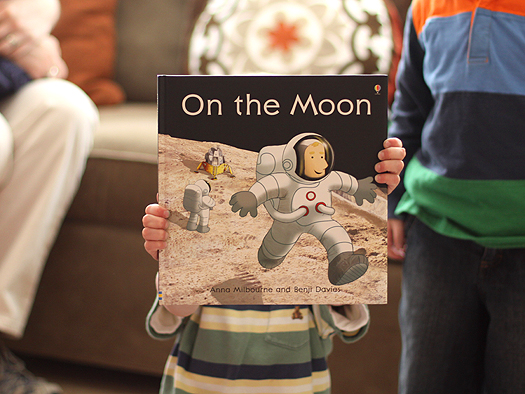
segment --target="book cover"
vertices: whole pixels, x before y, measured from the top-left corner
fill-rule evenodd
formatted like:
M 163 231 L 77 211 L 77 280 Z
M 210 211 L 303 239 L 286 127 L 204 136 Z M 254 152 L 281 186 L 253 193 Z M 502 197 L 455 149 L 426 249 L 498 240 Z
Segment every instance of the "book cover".
M 386 188 L 373 182 L 374 168 L 387 133 L 387 75 L 259 76 L 181 76 L 159 75 L 158 80 L 158 138 L 159 203 L 170 210 L 168 247 L 159 254 L 159 297 L 162 304 L 380 304 L 387 302 L 387 245 Z

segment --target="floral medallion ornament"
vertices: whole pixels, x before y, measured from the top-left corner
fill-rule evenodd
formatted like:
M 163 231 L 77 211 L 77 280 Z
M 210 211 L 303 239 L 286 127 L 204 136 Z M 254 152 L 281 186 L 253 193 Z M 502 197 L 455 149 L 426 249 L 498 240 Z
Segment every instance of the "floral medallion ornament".
M 190 74 L 258 74 L 262 73 L 285 74 L 335 74 L 390 73 L 397 64 L 396 54 L 399 50 L 400 28 L 398 21 L 393 18 L 385 0 L 210 0 L 197 21 L 190 41 L 189 68 Z

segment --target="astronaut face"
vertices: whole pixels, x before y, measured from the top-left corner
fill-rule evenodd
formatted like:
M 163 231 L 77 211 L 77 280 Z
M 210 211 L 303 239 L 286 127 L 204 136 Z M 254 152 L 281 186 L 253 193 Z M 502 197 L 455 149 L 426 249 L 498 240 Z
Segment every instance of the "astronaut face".
M 328 141 L 323 137 L 314 133 L 303 133 L 291 140 L 286 147 L 284 155 L 288 155 L 288 161 L 293 162 L 295 160 L 289 173 L 287 169 L 288 175 L 299 178 L 305 181 L 318 181 L 327 176 L 332 171 L 334 164 L 334 153 L 332 148 Z M 291 152 L 295 151 L 295 157 L 292 159 Z
M 304 156 L 304 175 L 311 179 L 319 179 L 325 176 L 326 170 L 328 164 L 326 158 L 325 149 L 323 145 L 318 142 L 314 142 L 305 149 Z

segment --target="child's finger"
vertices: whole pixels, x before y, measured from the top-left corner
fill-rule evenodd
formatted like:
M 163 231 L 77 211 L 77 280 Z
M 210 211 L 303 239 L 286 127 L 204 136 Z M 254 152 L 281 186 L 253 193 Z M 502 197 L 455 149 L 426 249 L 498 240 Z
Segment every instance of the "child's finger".
M 404 164 L 402 160 L 383 160 L 375 165 L 375 168 L 376 172 L 381 173 L 387 173 L 400 174 L 404 167 Z
M 142 221 L 144 228 L 161 229 L 167 229 L 169 225 L 168 220 L 162 217 L 156 216 L 150 214 L 146 214 L 145 216 L 144 214 Z
M 391 137 L 387 139 L 386 139 L 383 144 L 384 148 L 397 147 L 401 147 L 403 146 L 402 142 L 399 138 L 395 137 Z
M 159 260 L 159 250 L 165 249 L 167 245 L 166 246 L 166 242 L 162 241 L 145 241 L 144 246 L 147 253 L 151 255 L 155 260 Z
M 389 160 L 402 160 L 406 157 L 406 152 L 405 148 L 401 147 L 392 147 L 381 150 L 378 154 L 378 158 L 382 161 Z
M 146 214 L 150 214 L 151 215 L 165 218 L 169 218 L 170 214 L 169 210 L 157 204 L 151 204 L 146 207 L 145 212 Z
M 162 229 L 156 229 L 145 227 L 142 231 L 142 235 L 144 240 L 149 241 L 166 241 L 168 237 L 168 234 L 166 230 Z
M 377 174 L 375 177 L 375 181 L 381 184 L 386 184 L 388 187 L 388 194 L 393 190 L 396 188 L 400 181 L 400 176 L 396 174 L 388 173 L 380 173 L 382 174 Z

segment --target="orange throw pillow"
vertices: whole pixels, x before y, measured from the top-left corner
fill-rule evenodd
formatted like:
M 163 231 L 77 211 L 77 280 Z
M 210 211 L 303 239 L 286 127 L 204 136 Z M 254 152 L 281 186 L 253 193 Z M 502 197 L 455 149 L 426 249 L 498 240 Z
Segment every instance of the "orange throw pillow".
M 84 90 L 97 105 L 107 105 L 121 103 L 125 98 L 125 94 L 121 86 L 113 80 L 116 51 L 116 38 L 115 15 L 118 0 L 61 0 L 62 14 L 52 33 L 60 42 L 62 50 L 62 56 L 69 69 L 69 80 Z

